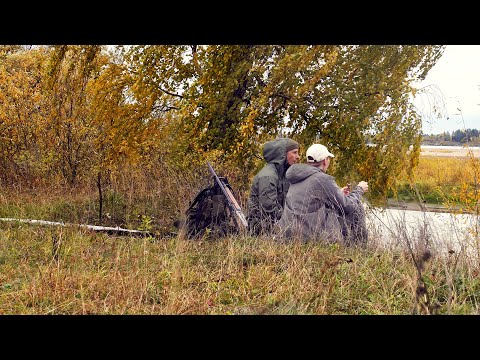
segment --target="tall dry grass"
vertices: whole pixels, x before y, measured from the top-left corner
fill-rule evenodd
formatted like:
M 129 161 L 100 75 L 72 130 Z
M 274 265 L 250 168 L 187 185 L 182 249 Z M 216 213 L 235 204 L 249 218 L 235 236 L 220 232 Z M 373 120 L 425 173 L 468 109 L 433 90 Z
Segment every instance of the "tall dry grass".
M 94 181 L 88 182 L 71 187 L 60 182 L 51 185 L 47 188 L 33 190 L 29 187 L 20 187 L 4 189 L 0 193 L 0 218 L 19 218 L 38 219 L 51 221 L 109 226 L 117 226 L 135 229 L 143 228 L 147 223 L 153 232 L 168 233 L 177 230 L 174 225 L 177 220 L 184 218 L 185 211 L 188 207 L 190 202 L 201 189 L 212 184 L 206 165 L 182 171 L 172 166 L 165 165 L 151 170 L 140 168 L 126 169 L 111 176 L 105 183 L 102 190 L 103 196 L 102 219 L 99 221 L 99 195 L 97 187 Z
M 15 223 L 0 223 L 0 314 L 410 314 L 414 313 L 467 314 L 478 313 L 478 297 L 480 286 L 477 269 L 466 263 L 464 257 L 457 253 L 447 258 L 434 255 L 423 261 L 420 276 L 416 262 L 424 253 L 418 250 L 413 255 L 406 249 L 389 250 L 373 245 L 365 249 L 344 247 L 338 244 L 304 243 L 279 244 L 268 238 L 234 237 L 210 241 L 190 241 L 181 236 L 165 239 L 116 237 L 86 231 L 82 229 L 38 226 Z M 422 288 L 428 291 L 429 301 L 422 308 L 419 304 L 419 292 Z
M 432 234 L 428 224 L 419 224 L 414 232 L 408 231 L 405 222 L 400 221 L 391 231 L 398 247 L 386 247 L 384 236 L 372 232 L 368 247 L 364 249 L 314 243 L 279 244 L 268 238 L 239 236 L 211 241 L 206 239 L 195 241 L 185 239 L 181 232 L 176 237 L 138 238 L 108 236 L 74 227 L 52 227 L 10 222 L 0 222 L 0 314 L 479 314 L 479 256 L 474 256 L 463 247 L 439 252 L 432 248 Z M 167 166 L 151 170 L 138 169 L 126 170 L 111 178 L 106 189 L 104 225 L 121 225 L 135 229 L 146 224 L 158 230 L 169 229 L 174 220 L 182 215 L 197 192 L 212 182 L 206 166 L 197 166 L 185 172 Z M 18 189 L 0 193 L 0 217 L 34 218 L 75 223 L 95 223 L 98 209 L 96 188 L 92 185 L 71 189 L 52 185 L 48 190 L 32 192 Z M 431 180 L 432 173 L 436 176 L 433 187 L 455 181 L 457 159 L 421 159 L 417 179 Z M 220 175 L 227 172 L 235 190 L 235 174 L 214 164 Z M 479 245 L 478 232 L 473 235 Z M 461 182 L 466 174 L 464 166 Z
M 470 163 L 471 160 L 467 157 L 450 157 L 428 156 L 420 156 L 418 166 L 415 171 L 413 179 L 409 179 L 406 173 L 402 174 L 399 179 L 397 185 L 397 196 L 401 199 L 407 201 L 414 201 L 418 200 L 416 190 L 420 193 L 422 199 L 428 203 L 441 204 L 448 202 L 459 205 L 461 201 L 458 192 L 463 183 L 470 184 L 473 180 Z

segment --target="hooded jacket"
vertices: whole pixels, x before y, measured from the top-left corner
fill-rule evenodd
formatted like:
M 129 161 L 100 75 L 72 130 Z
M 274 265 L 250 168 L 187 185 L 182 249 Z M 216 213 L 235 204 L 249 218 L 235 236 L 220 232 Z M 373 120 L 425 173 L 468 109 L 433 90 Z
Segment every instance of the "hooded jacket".
M 264 145 L 263 156 L 267 163 L 255 176 L 253 180 L 247 205 L 249 229 L 255 234 L 259 234 L 263 232 L 271 232 L 275 223 L 279 220 L 282 214 L 286 195 L 289 188 L 289 183 L 285 177 L 285 172 L 289 166 L 286 159 L 286 147 L 292 140 L 285 138 L 279 138 L 269 141 Z
M 286 178 L 291 184 L 286 198 L 285 207 L 281 218 L 277 225 L 280 235 L 288 238 L 297 237 L 303 240 L 323 240 L 329 242 L 343 242 L 345 235 L 345 219 L 351 219 L 359 210 L 364 211 L 360 201 L 364 190 L 358 185 L 346 196 L 336 183 L 333 177 L 325 173 L 320 169 L 307 164 L 293 164 L 286 173 Z

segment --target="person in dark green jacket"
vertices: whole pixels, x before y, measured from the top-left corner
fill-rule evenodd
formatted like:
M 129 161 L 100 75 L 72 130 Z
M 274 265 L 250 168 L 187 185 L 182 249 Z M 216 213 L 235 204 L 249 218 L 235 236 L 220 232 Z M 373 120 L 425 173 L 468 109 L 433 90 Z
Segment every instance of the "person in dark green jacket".
M 272 232 L 275 224 L 280 218 L 282 214 L 285 201 L 285 197 L 288 191 L 289 183 L 285 178 L 285 174 L 290 165 L 297 163 L 300 159 L 299 152 L 299 144 L 294 140 L 287 138 L 278 138 L 265 143 L 263 151 L 263 157 L 267 163 L 255 176 L 253 180 L 247 205 L 247 217 L 250 233 L 254 235 L 267 234 Z

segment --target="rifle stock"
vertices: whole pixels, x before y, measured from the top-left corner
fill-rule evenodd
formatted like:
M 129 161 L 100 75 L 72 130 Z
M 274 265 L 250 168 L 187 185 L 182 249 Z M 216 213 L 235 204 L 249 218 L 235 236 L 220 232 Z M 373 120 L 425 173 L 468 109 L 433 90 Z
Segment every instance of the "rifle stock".
M 218 185 L 221 189 L 227 200 L 228 207 L 234 216 L 234 221 L 237 227 L 240 229 L 242 228 L 246 230 L 248 227 L 248 223 L 238 203 L 230 190 L 220 179 L 209 162 L 207 161 L 208 166 L 210 171 Z

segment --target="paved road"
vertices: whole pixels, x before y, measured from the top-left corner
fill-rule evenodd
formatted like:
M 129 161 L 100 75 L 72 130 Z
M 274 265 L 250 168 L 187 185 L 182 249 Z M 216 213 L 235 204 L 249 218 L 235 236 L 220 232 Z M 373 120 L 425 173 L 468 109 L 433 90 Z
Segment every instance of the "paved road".
M 373 243 L 386 248 L 408 248 L 409 243 L 415 248 L 427 247 L 431 250 L 446 254 L 453 252 L 458 254 L 461 250 L 469 254 L 473 254 L 480 258 L 480 220 L 477 216 L 466 214 L 457 215 L 448 213 L 425 211 L 417 211 L 398 209 L 380 209 L 366 208 L 367 220 L 367 226 L 369 230 L 370 238 Z

